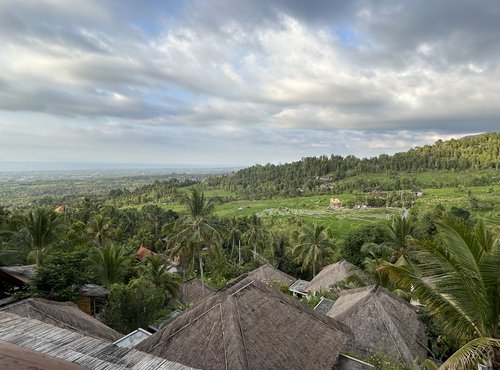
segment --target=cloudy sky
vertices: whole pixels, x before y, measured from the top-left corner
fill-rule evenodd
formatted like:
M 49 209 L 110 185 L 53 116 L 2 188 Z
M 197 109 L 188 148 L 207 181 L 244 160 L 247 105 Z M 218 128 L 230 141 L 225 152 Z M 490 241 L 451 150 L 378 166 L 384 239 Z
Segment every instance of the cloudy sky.
M 500 126 L 500 1 L 447 0 L 381 1 L 307 0 L 160 0 L 156 1 L 44 0 L 0 0 L 0 161 L 56 161 L 248 165 L 256 163 L 287 162 L 311 155 L 332 154 L 367 156 L 395 152 L 447 138 L 497 130 Z

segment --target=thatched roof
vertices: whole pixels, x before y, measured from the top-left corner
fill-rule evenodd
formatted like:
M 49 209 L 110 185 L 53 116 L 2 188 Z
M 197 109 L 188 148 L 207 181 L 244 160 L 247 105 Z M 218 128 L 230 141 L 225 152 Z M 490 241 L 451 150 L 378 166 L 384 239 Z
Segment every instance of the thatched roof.
M 66 361 L 92 369 L 106 370 L 127 369 L 170 370 L 190 370 L 186 366 L 129 348 L 121 348 L 105 340 L 88 336 L 80 332 L 62 328 L 33 319 L 19 316 L 9 312 L 0 311 L 0 342 L 5 341 L 31 351 L 50 356 L 51 359 L 58 359 Z M 51 369 L 59 369 L 58 365 L 52 367 L 47 361 L 36 368 Z
M 277 288 L 281 285 L 289 286 L 297 280 L 291 276 L 277 269 L 269 264 L 267 263 L 248 273 L 248 275 L 252 280 L 256 280 L 266 284 L 273 287 Z
M 79 290 L 80 295 L 87 297 L 106 297 L 110 294 L 109 290 L 102 286 L 94 284 L 86 284 L 82 286 L 81 286 Z
M 0 341 L 0 368 L 5 369 L 46 369 L 69 370 L 85 370 L 86 368 L 76 364 L 49 356 L 35 351 L 26 349 L 20 346 L 3 341 Z
M 9 312 L 24 317 L 37 319 L 37 320 L 63 328 L 84 333 L 87 335 L 110 341 L 114 341 L 122 337 L 122 335 L 106 325 L 81 311 L 76 305 L 70 302 L 58 302 L 35 298 L 28 298 L 0 308 L 0 312 Z
M 324 267 L 309 283 L 305 292 L 313 294 L 320 291 L 328 291 L 331 286 L 341 281 L 354 274 L 362 274 L 361 270 L 360 270 L 355 266 L 344 260 L 338 262 Z
M 0 276 L 7 278 L 13 279 L 18 282 L 24 284 L 28 283 L 33 278 L 36 273 L 37 269 L 36 265 L 26 265 L 24 266 L 8 266 L 0 267 Z
M 200 301 L 206 298 L 215 294 L 216 290 L 206 284 L 203 285 L 201 280 L 197 278 L 193 278 L 182 283 L 179 288 L 179 299 L 182 303 L 187 304 L 191 304 L 195 305 Z
M 297 369 L 330 369 L 337 363 L 340 352 L 351 337 L 349 330 L 326 316 L 317 313 L 293 298 L 285 295 L 262 283 L 251 279 L 247 276 L 219 291 L 215 296 L 207 298 L 137 346 L 139 350 L 193 367 L 200 367 L 204 369 L 274 369 L 278 368 Z
M 363 357 L 376 353 L 386 353 L 398 360 L 410 364 L 415 358 L 422 362 L 426 356 L 426 348 L 427 340 L 424 325 L 420 322 L 413 306 L 384 288 L 377 286 L 372 286 L 364 288 L 356 289 L 346 291 L 341 295 L 327 315 L 346 325 L 354 332 L 355 338 L 351 351 Z

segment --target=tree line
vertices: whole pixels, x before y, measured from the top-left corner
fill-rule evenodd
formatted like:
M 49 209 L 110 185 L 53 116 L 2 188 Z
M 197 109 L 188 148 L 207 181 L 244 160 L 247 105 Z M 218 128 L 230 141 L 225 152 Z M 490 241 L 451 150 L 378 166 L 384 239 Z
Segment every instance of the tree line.
M 383 154 L 376 157 L 361 159 L 351 155 L 345 157 L 337 155 L 314 157 L 307 157 L 293 163 L 274 165 L 275 164 L 257 165 L 243 169 L 227 176 L 210 177 L 204 181 L 209 186 L 220 188 L 246 196 L 263 197 L 282 195 L 299 195 L 306 190 L 323 187 L 329 190 L 333 188 L 337 191 L 343 191 L 347 189 L 366 190 L 367 186 L 375 187 L 379 183 L 357 179 L 357 175 L 369 173 L 379 173 L 393 175 L 403 172 L 446 171 L 457 171 L 491 169 L 498 169 L 500 162 L 500 132 L 466 137 L 458 140 L 454 139 L 447 141 L 438 140 L 435 144 L 418 147 L 392 155 Z M 388 190 L 396 190 L 402 186 L 416 185 L 410 178 L 405 185 L 395 181 L 386 183 Z M 338 182 L 345 179 L 353 179 L 348 182 L 339 186 Z M 491 179 L 485 178 L 483 185 L 487 185 Z

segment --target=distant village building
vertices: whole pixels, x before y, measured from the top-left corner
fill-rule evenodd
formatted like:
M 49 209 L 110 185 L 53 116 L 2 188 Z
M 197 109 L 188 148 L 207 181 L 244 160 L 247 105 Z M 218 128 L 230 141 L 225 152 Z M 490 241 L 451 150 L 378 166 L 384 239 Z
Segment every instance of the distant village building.
M 412 187 L 411 193 L 415 196 L 419 197 L 423 195 L 423 191 L 420 189 L 416 187 L 414 187 L 413 189 Z
M 148 255 L 156 255 L 158 254 L 145 247 L 145 244 L 144 239 L 136 252 L 136 256 L 139 261 L 143 261 Z
M 339 199 L 335 198 L 331 198 L 329 204 L 329 208 L 333 209 L 337 209 L 342 207 L 342 203 Z

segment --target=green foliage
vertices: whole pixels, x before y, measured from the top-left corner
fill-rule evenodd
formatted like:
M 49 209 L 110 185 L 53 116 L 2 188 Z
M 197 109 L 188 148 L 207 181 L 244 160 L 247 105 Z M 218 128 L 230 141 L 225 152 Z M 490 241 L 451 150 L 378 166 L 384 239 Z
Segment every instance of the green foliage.
M 410 367 L 404 364 L 398 362 L 389 356 L 382 354 L 375 354 L 365 359 L 365 361 L 375 366 L 375 370 L 413 370 L 418 368 L 415 366 Z
M 123 247 L 110 244 L 103 247 L 96 247 L 94 248 L 90 257 L 91 267 L 94 273 L 102 284 L 108 286 L 114 283 L 122 282 L 128 272 L 130 264 L 130 258 L 126 255 Z
M 78 292 L 79 287 L 86 283 L 89 283 L 91 278 L 85 262 L 88 256 L 83 250 L 78 252 L 54 255 L 47 258 L 43 265 L 39 267 L 35 276 L 29 284 L 29 291 L 31 295 L 48 299 L 59 301 L 69 301 L 74 299 L 79 295 Z
M 63 226 L 63 219 L 54 211 L 47 208 L 40 207 L 30 211 L 24 215 L 18 215 L 15 221 L 19 226 L 18 232 L 22 239 L 28 250 L 27 261 L 34 261 L 36 265 L 40 265 L 44 256 L 50 248 L 60 236 Z
M 333 257 L 334 249 L 333 239 L 328 228 L 317 224 L 303 226 L 297 238 L 297 242 L 293 249 L 293 254 L 302 265 L 302 271 L 308 269 L 312 269 L 312 276 L 314 277 L 319 270 Z
M 209 178 L 207 182 L 210 186 L 222 188 L 242 195 L 263 198 L 273 197 L 277 194 L 288 196 L 314 192 L 321 193 L 333 190 L 338 193 L 348 190 L 357 190 L 370 191 L 377 188 L 385 190 L 397 190 L 417 185 L 414 178 L 403 177 L 402 179 L 396 176 L 392 179 L 387 177 L 404 171 L 410 173 L 426 171 L 463 171 L 471 169 L 498 169 L 500 161 L 498 147 L 500 147 L 500 132 L 473 136 L 457 140 L 443 141 L 439 140 L 433 145 L 428 145 L 391 156 L 384 154 L 377 157 L 360 159 L 353 156 L 344 157 L 336 155 L 304 158 L 296 162 L 280 165 L 257 165 L 241 170 L 230 176 Z M 366 173 L 380 173 L 386 177 L 383 181 L 362 179 L 358 175 Z M 469 175 L 468 183 L 475 186 L 488 184 L 495 180 L 490 177 L 481 178 L 472 183 Z
M 178 276 L 171 273 L 167 272 L 167 265 L 168 261 L 164 257 L 160 255 L 148 255 L 145 259 L 144 263 L 141 267 L 142 275 L 157 286 L 165 290 L 165 292 L 169 294 L 170 297 L 175 297 L 177 296 L 180 284 L 180 280 Z
M 421 252 L 419 258 L 422 263 L 418 265 L 395 266 L 386 262 L 381 270 L 387 274 L 400 286 L 409 291 L 424 304 L 426 305 L 433 317 L 441 323 L 445 333 L 463 345 L 445 364 L 443 368 L 469 368 L 475 365 L 479 358 L 499 364 L 500 358 L 491 356 L 497 354 L 500 348 L 499 331 L 500 307 L 500 242 L 480 220 L 472 228 L 464 220 L 449 218 L 437 224 L 440 238 L 440 243 L 420 243 Z M 491 350 L 492 346 L 497 347 L 496 352 Z
M 119 332 L 126 334 L 140 327 L 146 329 L 149 324 L 157 319 L 161 316 L 166 298 L 164 289 L 156 285 L 144 277 L 132 280 L 127 284 L 114 284 L 110 286 L 110 296 L 103 317 L 105 323 Z
M 382 226 L 378 224 L 373 224 L 365 226 L 353 230 L 349 233 L 341 249 L 341 258 L 353 264 L 362 267 L 362 264 L 366 257 L 368 257 L 368 253 L 362 252 L 361 247 L 366 244 L 370 243 L 379 244 L 383 243 L 385 239 L 385 232 Z

